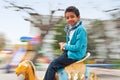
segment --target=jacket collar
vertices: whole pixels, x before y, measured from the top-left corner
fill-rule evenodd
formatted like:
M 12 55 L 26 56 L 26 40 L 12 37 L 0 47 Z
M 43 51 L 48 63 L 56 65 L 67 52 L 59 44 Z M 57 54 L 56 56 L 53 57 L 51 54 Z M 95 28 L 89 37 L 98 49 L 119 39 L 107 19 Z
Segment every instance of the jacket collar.
M 75 29 L 80 25 L 82 24 L 82 21 L 79 20 L 75 25 L 75 26 L 66 25 L 64 29 L 64 31 L 68 33 L 70 31 Z

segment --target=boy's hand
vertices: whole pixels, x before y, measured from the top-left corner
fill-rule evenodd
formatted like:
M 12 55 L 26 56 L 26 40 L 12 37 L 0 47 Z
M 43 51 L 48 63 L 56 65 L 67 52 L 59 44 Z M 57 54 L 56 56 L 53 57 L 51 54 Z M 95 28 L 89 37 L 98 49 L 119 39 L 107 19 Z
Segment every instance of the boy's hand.
M 59 45 L 60 45 L 60 49 L 63 51 L 64 51 L 64 47 L 66 43 L 62 42 L 60 42 Z

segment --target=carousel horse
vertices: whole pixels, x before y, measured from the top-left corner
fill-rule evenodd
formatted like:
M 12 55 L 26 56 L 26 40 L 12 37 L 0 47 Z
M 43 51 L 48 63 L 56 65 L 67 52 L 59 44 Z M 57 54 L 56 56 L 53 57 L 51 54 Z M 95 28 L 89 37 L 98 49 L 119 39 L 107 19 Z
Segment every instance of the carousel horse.
M 84 63 L 84 62 L 90 55 L 90 53 L 87 53 L 86 57 L 81 60 L 74 63 L 65 67 L 66 68 L 60 69 L 58 70 L 56 74 L 56 80 L 98 80 L 98 79 L 95 73 L 89 70 Z M 39 78 L 40 79 L 37 78 L 35 72 L 35 68 L 33 64 L 30 60 L 26 60 L 22 62 L 21 62 L 16 69 L 16 74 L 18 75 L 23 74 L 24 76 L 24 80 L 43 80 Z

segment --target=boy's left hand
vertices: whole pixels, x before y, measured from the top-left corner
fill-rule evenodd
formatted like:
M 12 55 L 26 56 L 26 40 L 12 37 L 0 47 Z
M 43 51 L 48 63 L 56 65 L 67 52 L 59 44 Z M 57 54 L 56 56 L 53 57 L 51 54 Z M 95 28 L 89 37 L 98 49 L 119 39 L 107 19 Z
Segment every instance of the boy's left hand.
M 64 51 L 64 47 L 66 43 L 62 42 L 60 42 L 59 45 L 60 45 L 60 49 L 63 51 Z

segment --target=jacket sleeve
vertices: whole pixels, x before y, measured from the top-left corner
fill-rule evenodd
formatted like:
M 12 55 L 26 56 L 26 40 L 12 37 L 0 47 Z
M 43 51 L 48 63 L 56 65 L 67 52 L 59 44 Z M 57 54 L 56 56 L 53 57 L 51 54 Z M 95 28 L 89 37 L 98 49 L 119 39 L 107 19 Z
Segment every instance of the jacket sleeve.
M 80 31 L 80 32 L 77 36 L 75 40 L 76 41 L 75 44 L 71 45 L 72 44 L 66 44 L 64 48 L 66 49 L 64 50 L 73 51 L 78 51 L 82 50 L 82 48 L 87 46 L 87 34 L 85 30 L 84 30 Z

